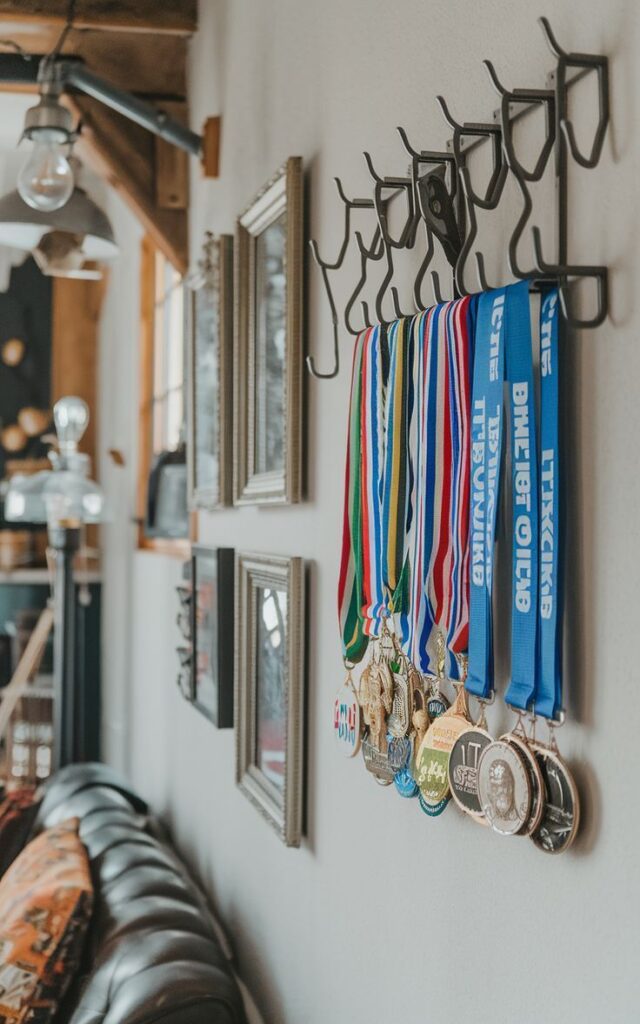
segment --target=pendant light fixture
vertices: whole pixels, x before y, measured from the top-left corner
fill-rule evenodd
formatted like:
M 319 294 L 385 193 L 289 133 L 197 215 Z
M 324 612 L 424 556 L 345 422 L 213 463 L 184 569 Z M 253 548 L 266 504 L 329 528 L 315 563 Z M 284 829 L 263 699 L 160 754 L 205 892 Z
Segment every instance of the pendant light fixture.
M 55 64 L 52 60 L 46 59 L 41 62 L 39 75 L 40 87 L 40 101 L 27 111 L 21 141 L 26 138 L 34 146 L 18 177 L 18 190 L 24 202 L 36 210 L 49 213 L 59 209 L 65 205 L 71 197 L 74 186 L 74 176 L 69 157 L 71 148 L 76 137 L 71 112 L 60 103 L 61 87 Z
M 0 198 L 0 244 L 32 253 L 44 272 L 50 276 L 87 276 L 83 269 L 86 261 L 106 262 L 113 259 L 119 254 L 112 226 L 104 211 L 77 184 L 64 206 L 51 212 L 41 211 L 25 203 L 17 189 Z

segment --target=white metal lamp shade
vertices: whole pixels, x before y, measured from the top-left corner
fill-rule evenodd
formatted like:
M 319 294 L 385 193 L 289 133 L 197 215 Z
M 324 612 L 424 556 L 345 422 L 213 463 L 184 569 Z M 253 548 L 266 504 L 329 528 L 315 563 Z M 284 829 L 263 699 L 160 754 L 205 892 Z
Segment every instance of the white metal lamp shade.
M 53 232 L 69 234 L 79 240 L 85 260 L 108 261 L 114 259 L 119 253 L 111 224 L 107 216 L 82 188 L 76 186 L 69 200 L 62 208 L 48 213 L 34 209 L 24 202 L 17 189 L 0 198 L 0 244 L 31 252 L 37 248 L 44 236 Z
M 93 524 L 105 521 L 107 512 L 104 492 L 97 483 L 89 479 L 90 457 L 77 451 L 77 445 L 85 430 L 89 419 L 87 406 L 81 399 L 71 396 L 59 401 L 54 408 L 54 418 L 58 435 L 60 451 L 49 453 L 53 468 L 33 475 L 16 474 L 11 480 L 5 496 L 5 519 L 10 522 L 46 523 L 50 526 Z

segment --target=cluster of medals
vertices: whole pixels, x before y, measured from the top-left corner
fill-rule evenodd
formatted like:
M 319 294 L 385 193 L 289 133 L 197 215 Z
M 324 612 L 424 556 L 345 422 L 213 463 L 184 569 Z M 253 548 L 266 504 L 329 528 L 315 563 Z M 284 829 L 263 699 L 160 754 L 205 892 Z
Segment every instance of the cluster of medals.
M 558 751 L 555 728 L 562 720 L 562 657 L 559 570 L 560 522 L 558 506 L 558 292 L 548 290 L 540 304 L 540 381 L 535 380 L 528 286 L 524 283 L 478 296 L 473 311 L 473 383 L 469 382 L 469 434 L 468 515 L 460 498 L 457 505 L 447 496 L 448 506 L 469 523 L 466 537 L 451 530 L 453 555 L 448 555 L 449 584 L 440 585 L 436 554 L 416 581 L 417 560 L 409 543 L 395 556 L 396 575 L 386 547 L 378 569 L 392 598 L 383 612 L 375 601 L 376 568 L 362 571 L 358 564 L 360 522 L 349 508 L 353 573 L 344 554 L 340 598 L 343 635 L 346 657 L 358 662 L 367 653 L 356 690 L 349 660 L 346 679 L 334 702 L 334 733 L 340 750 L 351 758 L 361 751 L 366 768 L 380 786 L 393 786 L 403 798 L 414 798 L 427 816 L 439 817 L 452 800 L 471 819 L 502 836 L 528 836 L 541 851 L 554 854 L 569 849 L 579 826 L 579 797 L 570 770 Z M 513 728 L 495 739 L 488 729 L 485 708 L 494 701 L 493 656 L 493 561 L 504 447 L 503 427 L 505 393 L 509 399 L 512 538 L 511 676 L 504 701 L 517 718 Z M 415 501 L 437 503 L 441 495 L 414 487 L 413 494 L 402 498 L 412 524 L 430 519 Z M 351 427 L 366 435 L 367 405 L 362 391 L 356 393 L 360 420 L 353 418 L 353 383 Z M 414 613 L 400 594 L 428 595 L 420 613 Z M 366 504 L 366 487 L 350 486 L 347 461 L 348 494 Z M 364 528 L 376 533 L 372 502 L 363 515 Z M 465 563 L 467 568 L 468 633 L 459 608 L 464 606 Z M 438 481 L 465 477 L 455 465 L 449 474 L 439 472 Z M 464 453 L 464 436 L 442 448 Z M 540 720 L 548 724 L 548 742 L 539 739 Z M 450 704 L 443 691 L 452 684 L 456 696 Z M 357 628 L 363 621 L 368 637 L 364 645 Z M 417 457 L 404 477 L 416 478 Z M 389 521 L 389 501 L 384 502 L 383 524 Z M 371 468 L 364 466 L 363 479 L 372 478 Z M 434 551 L 445 550 L 441 537 Z
M 457 683 L 455 700 L 450 704 L 443 691 L 443 676 L 422 676 L 405 656 L 396 637 L 387 627 L 371 646 L 370 658 L 361 673 L 357 690 L 350 670 L 334 701 L 334 735 L 340 751 L 349 758 L 361 752 L 366 769 L 380 786 L 394 786 L 400 797 L 417 799 L 420 809 L 431 818 L 441 815 L 451 800 L 474 822 L 490 827 L 501 836 L 529 836 L 540 850 L 555 854 L 569 849 L 579 825 L 579 797 L 569 769 L 559 753 L 552 730 L 548 744 L 536 739 L 534 718 L 528 733 L 521 715 L 512 731 L 494 740 L 488 729 L 484 702 L 480 702 L 480 713 L 475 722 L 470 715 L 471 700 L 464 686 Z

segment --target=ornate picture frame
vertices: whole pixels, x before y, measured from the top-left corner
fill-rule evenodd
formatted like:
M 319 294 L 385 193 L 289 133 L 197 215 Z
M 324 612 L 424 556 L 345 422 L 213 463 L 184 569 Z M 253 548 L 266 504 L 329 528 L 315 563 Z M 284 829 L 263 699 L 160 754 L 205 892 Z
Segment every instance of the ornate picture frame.
M 241 553 L 236 558 L 236 664 L 235 668 L 236 780 L 239 787 L 276 831 L 287 846 L 300 846 L 303 826 L 303 762 L 305 694 L 304 677 L 304 630 L 305 608 L 304 564 L 302 559 Z
M 190 617 L 191 633 L 191 677 L 190 700 L 218 729 L 232 728 L 234 723 L 234 619 L 235 551 L 229 548 L 211 548 L 195 544 L 192 548 Z
M 301 157 L 291 157 L 239 218 L 236 226 L 234 291 L 236 306 L 235 329 L 234 448 L 234 503 L 239 504 L 292 504 L 301 500 L 303 316 L 303 170 Z
M 187 447 L 189 508 L 212 510 L 232 504 L 233 496 L 232 428 L 233 418 L 233 235 L 215 236 L 207 231 L 197 272 L 186 287 L 187 344 L 188 354 Z

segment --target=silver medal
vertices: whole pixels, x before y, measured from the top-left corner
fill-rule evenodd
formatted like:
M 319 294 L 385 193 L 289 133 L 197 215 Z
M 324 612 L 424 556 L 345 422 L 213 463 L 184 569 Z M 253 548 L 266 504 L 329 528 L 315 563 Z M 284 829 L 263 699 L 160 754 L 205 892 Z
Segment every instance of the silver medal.
M 535 845 L 544 852 L 554 854 L 563 852 L 569 848 L 575 838 L 579 826 L 580 812 L 579 796 L 575 783 L 567 766 L 556 751 L 543 746 L 534 745 L 533 747 L 543 779 L 545 797 L 541 823 L 530 837 Z
M 493 830 L 502 835 L 515 835 L 523 829 L 529 818 L 532 798 L 531 785 L 526 766 L 520 753 L 509 743 L 501 740 L 490 743 L 480 757 L 478 777 L 478 789 L 482 811 Z

